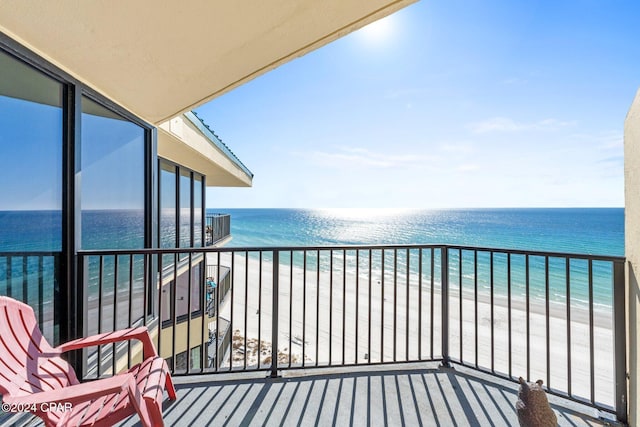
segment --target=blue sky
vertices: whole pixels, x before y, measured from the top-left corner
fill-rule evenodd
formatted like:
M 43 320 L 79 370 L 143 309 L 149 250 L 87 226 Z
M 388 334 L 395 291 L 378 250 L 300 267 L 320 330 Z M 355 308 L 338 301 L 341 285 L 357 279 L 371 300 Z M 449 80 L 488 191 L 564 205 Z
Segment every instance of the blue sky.
M 208 207 L 408 208 L 624 206 L 623 122 L 640 83 L 640 32 L 636 20 L 640 13 L 640 2 L 591 0 L 514 2 L 510 0 L 470 1 L 421 1 L 381 21 L 284 65 L 197 109 L 198 113 L 255 174 L 253 188 L 209 188 Z

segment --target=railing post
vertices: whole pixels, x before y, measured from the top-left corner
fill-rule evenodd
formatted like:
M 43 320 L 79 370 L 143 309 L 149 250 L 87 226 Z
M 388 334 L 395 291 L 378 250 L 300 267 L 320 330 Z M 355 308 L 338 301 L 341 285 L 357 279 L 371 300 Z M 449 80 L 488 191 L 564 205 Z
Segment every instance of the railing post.
M 447 245 L 441 248 L 441 302 L 442 342 L 442 366 L 446 367 L 450 367 L 449 360 L 449 294 L 449 272 L 448 249 Z
M 616 396 L 615 405 L 617 420 L 626 424 L 627 422 L 627 384 L 626 361 L 626 326 L 625 311 L 626 307 L 625 298 L 625 262 L 613 262 L 613 307 L 614 323 L 615 373 L 615 390 Z
M 278 320 L 279 284 L 279 251 L 274 249 L 273 254 L 272 271 L 273 269 L 272 292 L 272 340 L 271 363 L 271 378 L 274 378 L 278 377 Z
M 60 332 L 65 327 L 69 328 L 75 336 L 73 339 L 87 335 L 88 327 L 88 304 L 85 299 L 88 298 L 87 287 L 87 262 L 85 256 L 81 255 L 77 255 L 75 266 L 76 270 L 75 276 L 76 280 L 75 295 L 69 298 L 67 304 L 63 309 L 67 312 L 63 315 L 59 314 L 60 321 L 67 321 L 68 325 L 59 324 Z M 67 356 L 69 362 L 73 367 L 80 380 L 83 379 L 87 373 L 88 367 L 86 353 L 87 355 L 87 349 L 80 349 L 69 353 Z

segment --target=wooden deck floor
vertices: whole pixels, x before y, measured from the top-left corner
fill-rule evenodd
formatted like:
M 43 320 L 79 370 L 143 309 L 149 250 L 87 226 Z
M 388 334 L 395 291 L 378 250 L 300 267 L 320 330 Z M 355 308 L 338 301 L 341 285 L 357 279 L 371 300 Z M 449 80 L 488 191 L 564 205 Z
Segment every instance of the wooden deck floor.
M 517 384 L 463 368 L 445 369 L 432 364 L 377 367 L 373 370 L 349 369 L 290 371 L 276 379 L 265 378 L 265 373 L 180 377 L 176 379 L 179 399 L 175 402 L 165 402 L 165 421 L 168 426 L 416 426 L 517 426 L 518 422 L 514 406 L 517 399 Z M 559 398 L 549 397 L 561 426 L 588 426 L 607 425 L 596 417 L 595 410 Z M 133 417 L 121 424 L 122 427 L 140 425 Z

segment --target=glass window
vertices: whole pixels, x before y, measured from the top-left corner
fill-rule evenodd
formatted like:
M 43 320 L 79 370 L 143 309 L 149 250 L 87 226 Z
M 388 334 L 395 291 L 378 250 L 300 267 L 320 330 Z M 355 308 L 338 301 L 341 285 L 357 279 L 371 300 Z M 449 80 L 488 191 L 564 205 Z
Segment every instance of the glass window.
M 196 315 L 200 312 L 202 293 L 201 295 L 203 262 L 198 260 L 194 260 L 191 265 L 190 273 L 189 272 L 188 263 L 184 262 L 178 265 L 177 280 L 171 280 L 165 283 L 162 290 L 162 313 L 163 327 L 171 326 L 173 319 L 171 303 L 173 296 L 173 288 L 175 282 L 175 315 L 179 323 L 187 320 L 187 313 L 189 313 L 189 303 L 191 308 L 191 314 Z M 171 271 L 166 271 L 165 274 L 172 274 Z M 191 273 L 191 284 L 188 280 Z
M 194 236 L 194 247 L 200 247 L 204 245 L 202 232 L 203 230 L 203 221 L 202 210 L 203 206 L 202 193 L 202 178 L 200 175 L 194 174 L 193 188 L 194 190 Z
M 54 317 L 56 301 L 54 287 L 59 282 L 60 254 L 40 254 L 36 252 L 58 252 L 62 250 L 62 168 L 64 111 L 63 106 L 64 85 L 0 50 L 0 254 L 0 277 L 0 295 L 7 295 L 31 305 L 39 319 L 53 319 L 54 322 L 41 322 L 41 329 L 49 342 L 58 343 L 59 331 L 58 319 Z M 14 252 L 27 252 L 32 254 L 18 255 Z
M 182 170 L 180 176 L 180 232 L 179 237 L 180 243 L 180 247 L 192 247 L 191 234 L 191 175 L 190 171 Z
M 170 248 L 200 247 L 204 246 L 203 237 L 203 176 L 165 160 L 160 160 L 160 175 L 159 179 L 160 197 L 160 231 L 160 248 Z M 178 200 L 177 193 L 178 189 L 180 194 Z
M 87 98 L 83 96 L 82 103 L 81 192 L 82 220 L 82 249 L 120 249 L 144 247 L 145 165 L 144 161 L 145 147 L 145 129 L 129 121 Z
M 177 246 L 176 237 L 176 166 L 161 161 L 160 166 L 160 248 L 174 248 Z
M 201 346 L 197 346 L 191 349 L 190 368 L 192 370 L 197 369 L 201 369 L 201 360 L 200 362 L 201 356 Z
M 0 158 L 3 162 L 0 171 L 0 251 L 61 251 L 62 197 L 63 85 L 12 57 L 0 51 Z

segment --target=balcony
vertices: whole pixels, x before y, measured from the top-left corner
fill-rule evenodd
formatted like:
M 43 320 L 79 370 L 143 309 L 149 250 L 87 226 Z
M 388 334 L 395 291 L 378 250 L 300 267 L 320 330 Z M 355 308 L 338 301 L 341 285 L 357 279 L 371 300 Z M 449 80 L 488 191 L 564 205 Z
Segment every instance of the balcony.
M 594 416 L 626 421 L 624 310 L 613 308 L 624 307 L 624 258 L 616 257 L 438 245 L 155 249 L 118 251 L 84 251 L 79 254 L 80 290 L 78 297 L 86 335 L 145 324 L 150 328 L 161 355 L 169 361 L 182 399 L 166 408 L 167 424 L 206 416 L 202 423 L 230 420 L 240 423 L 289 422 L 337 424 L 384 420 L 391 424 L 488 424 L 518 424 L 514 409 L 518 377 L 543 380 L 561 425 L 592 425 L 600 423 Z M 140 349 L 135 346 L 108 345 L 85 353 L 78 371 L 86 379 L 108 376 L 136 362 Z M 23 278 L 8 280 L 14 295 L 31 295 Z M 11 257 L 12 275 L 20 275 L 17 266 L 30 262 Z
M 230 237 L 231 233 L 230 228 L 231 218 L 229 214 L 216 213 L 218 214 L 207 214 L 205 220 L 205 246 L 217 245 Z

